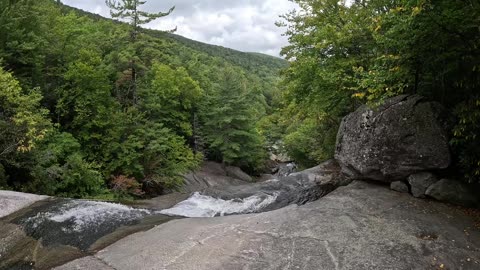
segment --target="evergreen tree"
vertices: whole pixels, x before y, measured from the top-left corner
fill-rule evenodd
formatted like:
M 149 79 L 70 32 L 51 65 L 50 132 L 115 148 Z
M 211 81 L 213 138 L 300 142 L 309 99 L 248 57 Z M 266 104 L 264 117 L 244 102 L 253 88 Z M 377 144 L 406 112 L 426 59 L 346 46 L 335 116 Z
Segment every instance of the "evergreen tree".
M 133 47 L 135 53 L 129 61 L 130 70 L 125 74 L 130 76 L 130 83 L 127 89 L 126 97 L 132 99 L 133 104 L 137 104 L 137 95 L 136 91 L 137 85 L 137 65 L 139 65 L 137 58 L 135 45 L 138 39 L 139 33 L 142 25 L 146 24 L 156 19 L 167 16 L 173 11 L 175 7 L 170 8 L 169 12 L 163 12 L 151 13 L 140 10 L 140 7 L 146 3 L 146 1 L 134 0 L 106 0 L 105 3 L 109 7 L 112 18 L 122 20 L 127 20 L 130 25 L 130 43 Z M 176 29 L 170 31 L 175 31 Z
M 255 108 L 255 104 L 250 94 L 245 77 L 232 68 L 227 68 L 221 76 L 220 81 L 215 87 L 212 93 L 207 96 L 206 100 L 201 112 L 202 126 L 201 130 L 207 145 L 209 157 L 229 165 L 235 165 L 252 170 L 257 169 L 265 155 L 262 138 L 256 129 Z

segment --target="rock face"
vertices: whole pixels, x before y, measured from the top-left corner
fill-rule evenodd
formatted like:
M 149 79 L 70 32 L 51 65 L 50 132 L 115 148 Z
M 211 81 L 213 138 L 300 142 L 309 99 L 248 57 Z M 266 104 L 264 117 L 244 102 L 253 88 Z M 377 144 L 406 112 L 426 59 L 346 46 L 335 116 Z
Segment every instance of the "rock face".
M 431 185 L 426 191 L 426 195 L 441 201 L 463 206 L 470 207 L 480 207 L 480 198 L 477 197 L 474 190 L 472 188 L 461 182 L 448 179 L 443 179 Z
M 293 162 L 289 162 L 291 163 L 283 163 L 278 165 L 278 170 L 276 173 L 277 176 L 284 177 L 289 175 L 295 172 L 297 168 L 297 165 Z
M 64 265 L 54 268 L 54 270 L 108 270 L 116 270 L 105 263 L 98 259 L 92 256 L 88 256 L 90 257 L 86 257 L 79 259 L 75 260 Z
M 246 182 L 252 182 L 252 177 L 250 176 L 239 168 L 237 167 L 231 166 L 227 166 L 225 170 L 226 170 L 227 176 L 233 177 L 234 178 L 239 179 Z
M 395 191 L 403 193 L 409 193 L 409 189 L 407 185 L 402 181 L 395 181 L 390 184 L 390 188 Z
M 335 160 L 329 160 L 315 167 L 283 177 L 277 176 L 277 178 L 262 182 L 239 185 L 220 186 L 207 188 L 202 193 L 209 196 L 226 200 L 238 199 L 242 199 L 250 197 L 256 197 L 275 196 L 275 201 L 261 210 L 264 211 L 269 211 L 277 209 L 293 204 L 303 204 L 314 201 L 324 196 L 340 186 L 349 184 L 351 181 L 345 178 L 341 173 L 341 168 Z
M 21 209 L 30 205 L 37 201 L 43 200 L 49 197 L 45 196 L 30 194 L 22 193 L 10 191 L 4 191 L 0 190 L 0 218 L 1 218 Z
M 360 107 L 357 111 L 345 117 L 342 122 L 338 133 L 335 157 L 342 166 L 342 171 L 348 176 L 359 179 L 369 179 L 389 182 L 404 179 L 415 172 L 447 168 L 450 163 L 450 155 L 447 135 L 442 118 L 443 110 L 439 103 L 425 101 L 423 97 L 416 95 L 407 96 L 403 95 L 386 100 L 382 106 L 373 110 L 365 106 Z
M 118 240 L 130 234 L 151 228 L 156 225 L 172 220 L 172 217 L 156 215 L 155 211 L 144 209 L 138 209 L 118 204 L 91 201 L 54 198 L 49 198 L 37 202 L 0 219 L 0 269 L 35 269 L 42 270 L 51 268 L 90 254 L 105 247 Z M 0 199 L 7 201 L 12 199 L 0 194 Z M 101 269 L 93 267 L 84 269 Z M 19 194 L 29 197 L 29 194 Z
M 408 177 L 408 181 L 411 187 L 411 191 L 413 196 L 419 198 L 425 198 L 425 193 L 429 186 L 430 186 L 439 180 L 432 173 L 426 172 L 422 172 L 415 174 L 411 175 Z
M 203 163 L 201 167 L 197 170 L 184 176 L 184 185 L 181 190 L 186 193 L 189 193 L 203 190 L 207 188 L 218 186 L 222 186 L 237 185 L 246 184 L 247 182 L 236 177 L 231 176 L 234 169 L 230 168 L 230 175 L 228 175 L 227 171 L 221 164 L 214 162 L 210 162 L 208 161 Z M 246 178 L 245 173 L 241 174 Z
M 147 231 L 128 236 L 101 251 L 93 256 L 117 270 L 151 269 L 198 270 L 236 269 L 265 270 L 288 269 L 325 270 L 340 269 L 344 270 L 371 269 L 458 269 L 469 270 L 480 269 L 480 232 L 474 229 L 474 219 L 457 208 L 427 200 L 418 200 L 409 195 L 391 191 L 385 187 L 361 182 L 355 182 L 348 186 L 340 188 L 317 201 L 301 206 L 292 205 L 275 211 L 256 214 L 210 218 L 197 218 L 174 220 Z M 63 267 L 58 269 L 68 270 L 76 268 Z

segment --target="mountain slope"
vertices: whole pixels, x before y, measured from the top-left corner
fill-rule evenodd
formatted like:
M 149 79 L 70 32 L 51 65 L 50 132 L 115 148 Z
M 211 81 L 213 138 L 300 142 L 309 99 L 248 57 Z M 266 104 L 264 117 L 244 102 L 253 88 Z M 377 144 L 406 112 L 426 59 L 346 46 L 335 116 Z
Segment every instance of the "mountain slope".
M 185 46 L 197 52 L 205 53 L 212 57 L 218 57 L 230 63 L 241 67 L 250 72 L 255 72 L 259 69 L 270 69 L 270 75 L 277 75 L 279 70 L 287 67 L 288 63 L 286 60 L 276 57 L 260 53 L 252 52 L 243 52 L 236 50 L 216 45 L 209 44 L 193 40 L 179 35 L 152 29 L 143 29 L 144 33 L 152 37 L 171 41 L 179 45 Z M 125 23 L 109 19 L 96 14 L 73 7 L 63 5 L 63 11 L 68 12 L 73 11 L 81 16 L 86 16 L 98 20 L 103 20 L 112 21 L 118 24 L 125 25 Z

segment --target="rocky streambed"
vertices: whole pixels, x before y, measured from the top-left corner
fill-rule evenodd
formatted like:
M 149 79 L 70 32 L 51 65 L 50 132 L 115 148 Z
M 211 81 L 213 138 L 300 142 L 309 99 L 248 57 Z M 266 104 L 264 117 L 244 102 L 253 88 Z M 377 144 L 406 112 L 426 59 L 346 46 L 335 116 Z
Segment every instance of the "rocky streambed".
M 10 207 L 6 216 L 0 219 L 2 240 L 0 242 L 0 269 L 48 269 L 79 258 L 92 255 L 128 235 L 147 230 L 171 220 L 186 217 L 209 217 L 266 212 L 282 208 L 291 204 L 304 204 L 318 199 L 331 191 L 336 187 L 345 183 L 340 174 L 340 168 L 333 160 L 312 169 L 258 183 L 250 183 L 237 179 L 229 184 L 211 185 L 191 194 L 188 198 L 183 193 L 175 197 L 169 196 L 139 203 L 133 207 L 119 204 L 92 201 L 28 196 L 19 193 L 15 195 L 31 198 L 26 203 L 38 201 L 28 206 Z M 14 199 L 15 193 L 9 197 L 0 193 L 0 200 L 3 200 L 5 205 Z M 20 203 L 26 201 L 17 198 Z M 186 199 L 179 202 L 178 198 Z
M 343 177 L 336 162 L 330 161 L 311 169 L 259 183 L 236 182 L 230 185 L 212 185 L 192 194 L 174 194 L 139 203 L 133 207 L 111 203 L 39 197 L 17 193 L 0 192 L 0 205 L 8 205 L 0 218 L 0 269 L 53 269 L 59 270 L 88 269 L 110 270 L 135 269 L 387 269 L 477 269 L 480 265 L 480 233 L 478 213 L 432 201 L 417 199 L 407 194 L 391 191 L 388 186 L 355 181 L 351 183 Z
M 149 229 L 159 224 L 172 220 L 171 216 L 157 215 L 148 209 L 138 209 L 123 205 L 103 202 L 52 198 L 48 198 L 39 201 L 21 210 L 0 219 L 0 269 L 48 269 L 78 258 L 93 254 L 97 251 L 132 233 Z M 5 200 L 0 191 L 0 201 Z

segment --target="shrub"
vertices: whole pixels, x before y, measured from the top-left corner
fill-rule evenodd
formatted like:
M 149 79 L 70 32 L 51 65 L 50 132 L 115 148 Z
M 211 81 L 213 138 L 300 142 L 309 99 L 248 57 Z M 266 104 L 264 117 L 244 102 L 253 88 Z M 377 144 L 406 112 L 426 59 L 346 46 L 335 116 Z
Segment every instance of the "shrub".
M 104 182 L 102 176 L 97 170 L 97 166 L 85 160 L 80 150 L 80 145 L 76 139 L 69 133 L 61 133 L 55 131 L 50 133 L 45 142 L 35 153 L 35 164 L 31 172 L 33 180 L 26 188 L 27 191 L 45 194 L 77 198 L 96 195 L 102 191 Z
M 478 137 L 480 133 L 480 97 L 472 98 L 468 101 L 459 104 L 454 111 L 458 119 L 457 125 L 454 127 L 453 132 L 454 137 L 451 141 L 455 155 L 458 156 L 458 163 L 465 176 L 466 180 L 469 182 L 476 182 L 480 183 L 480 138 Z
M 123 197 L 132 195 L 135 196 L 141 196 L 145 194 L 142 190 L 142 186 L 136 179 L 132 177 L 128 177 L 124 175 L 117 175 L 119 176 L 114 176 L 110 183 L 112 191 L 119 197 Z

